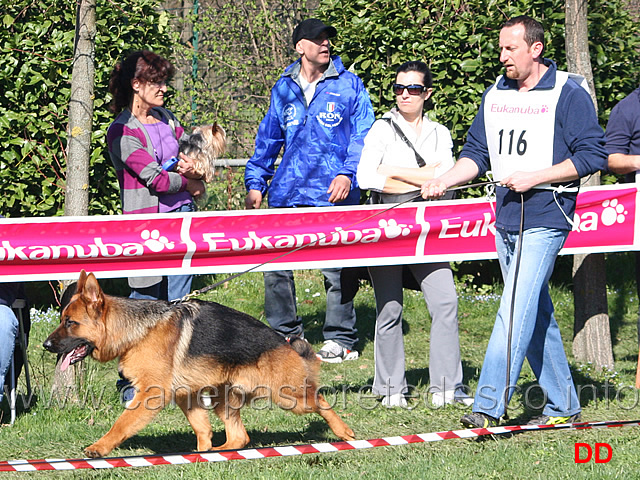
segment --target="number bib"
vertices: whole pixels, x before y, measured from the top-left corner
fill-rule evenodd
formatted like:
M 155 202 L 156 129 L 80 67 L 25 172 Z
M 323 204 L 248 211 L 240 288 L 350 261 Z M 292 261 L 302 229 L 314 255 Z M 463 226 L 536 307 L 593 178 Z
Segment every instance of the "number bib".
M 501 180 L 517 171 L 532 172 L 552 166 L 553 161 L 554 130 L 557 105 L 562 89 L 569 77 L 566 72 L 556 71 L 556 85 L 551 89 L 520 92 L 514 89 L 498 90 L 494 84 L 485 97 L 484 108 L 485 132 L 494 180 Z M 538 188 L 544 188 L 548 185 L 538 185 Z M 496 84 L 503 78 L 498 77 Z

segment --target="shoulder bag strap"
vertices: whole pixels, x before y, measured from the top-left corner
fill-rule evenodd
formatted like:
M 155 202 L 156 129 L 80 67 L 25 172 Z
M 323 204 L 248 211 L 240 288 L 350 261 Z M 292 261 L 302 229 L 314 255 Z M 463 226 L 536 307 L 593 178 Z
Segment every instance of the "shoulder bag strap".
M 386 117 L 381 119 L 389 123 L 394 129 L 403 142 L 411 148 L 414 152 L 417 164 L 421 167 L 426 166 L 426 163 L 422 156 L 418 153 L 413 145 L 402 131 L 398 125 L 390 118 Z

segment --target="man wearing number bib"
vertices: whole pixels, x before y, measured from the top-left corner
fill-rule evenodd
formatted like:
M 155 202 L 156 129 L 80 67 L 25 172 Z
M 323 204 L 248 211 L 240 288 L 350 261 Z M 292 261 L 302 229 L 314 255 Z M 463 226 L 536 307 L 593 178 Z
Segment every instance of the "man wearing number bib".
M 506 22 L 499 33 L 500 61 L 507 71 L 485 93 L 479 110 L 468 133 L 460 158 L 452 170 L 422 185 L 423 198 L 439 198 L 450 187 L 463 184 L 490 170 L 499 184 L 496 189 L 496 246 L 504 282 L 503 294 L 479 379 L 472 413 L 462 416 L 461 423 L 469 428 L 484 428 L 498 425 L 516 388 L 516 384 L 526 356 L 544 394 L 543 414 L 531 420 L 531 424 L 571 423 L 578 420 L 581 409 L 566 357 L 548 289 L 548 284 L 556 258 L 571 229 L 580 178 L 606 168 L 607 153 L 604 147 L 604 135 L 582 77 L 558 71 L 555 63 L 543 57 L 544 30 L 538 21 L 521 15 Z M 522 246 L 519 260 L 518 253 L 520 241 Z

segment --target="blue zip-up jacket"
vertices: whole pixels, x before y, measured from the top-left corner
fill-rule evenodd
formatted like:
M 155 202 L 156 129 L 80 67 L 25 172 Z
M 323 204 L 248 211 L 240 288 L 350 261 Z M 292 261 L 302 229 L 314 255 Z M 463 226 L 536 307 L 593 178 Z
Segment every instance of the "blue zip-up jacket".
M 615 105 L 611 111 L 605 132 L 606 142 L 606 147 L 609 154 L 640 155 L 640 88 L 637 88 L 630 94 Z M 635 182 L 636 172 L 625 174 L 625 181 L 631 183 Z
M 270 107 L 260 125 L 256 138 L 254 154 L 248 162 L 245 171 L 245 184 L 247 191 L 252 189 L 261 191 L 263 195 L 267 194 L 269 207 L 330 206 L 328 188 L 336 175 L 346 175 L 351 181 L 351 190 L 348 197 L 339 205 L 354 205 L 359 203 L 360 193 L 356 180 L 356 172 L 364 142 L 364 138 L 375 119 L 368 93 L 359 77 L 345 69 L 339 57 L 333 56 L 328 68 L 317 84 L 315 93 L 308 107 L 301 87 L 297 81 L 301 67 L 300 59 L 288 67 L 272 89 Z M 284 150 L 280 165 L 275 169 L 276 160 L 283 146 Z
M 569 158 L 573 163 L 580 177 L 606 169 L 608 156 L 605 147 L 605 139 L 603 130 L 599 125 L 594 106 L 589 94 L 580 85 L 569 79 L 562 89 L 557 105 L 553 138 L 534 139 L 536 141 L 553 142 L 553 164 L 557 164 Z M 549 190 L 533 189 L 524 193 L 525 208 L 524 229 L 543 227 L 567 230 L 572 229 L 565 217 L 572 218 L 575 210 L 577 191 L 567 191 L 557 194 L 558 205 L 555 201 L 553 192 Z M 459 158 L 466 157 L 477 163 L 480 176 L 491 168 L 485 131 L 484 108 L 486 94 L 492 87 L 500 90 L 517 89 L 517 81 L 505 77 L 484 92 L 480 108 L 468 132 L 466 141 Z M 520 221 L 520 194 L 503 187 L 496 187 L 496 227 L 512 232 L 518 232 Z M 548 89 L 555 87 L 557 66 L 552 60 L 544 59 L 545 63 L 549 68 L 533 89 Z M 580 181 L 575 181 L 568 186 L 578 186 Z M 560 212 L 559 205 L 565 213 Z

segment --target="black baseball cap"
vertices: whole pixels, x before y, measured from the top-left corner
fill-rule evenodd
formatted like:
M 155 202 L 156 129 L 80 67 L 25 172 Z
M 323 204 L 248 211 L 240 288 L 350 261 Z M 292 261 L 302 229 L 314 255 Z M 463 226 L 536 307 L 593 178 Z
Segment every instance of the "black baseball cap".
M 328 37 L 335 37 L 337 33 L 336 29 L 333 27 L 325 25 L 321 20 L 313 18 L 302 21 L 296 26 L 293 32 L 292 37 L 294 47 L 302 39 L 316 39 L 322 32 L 327 32 Z

